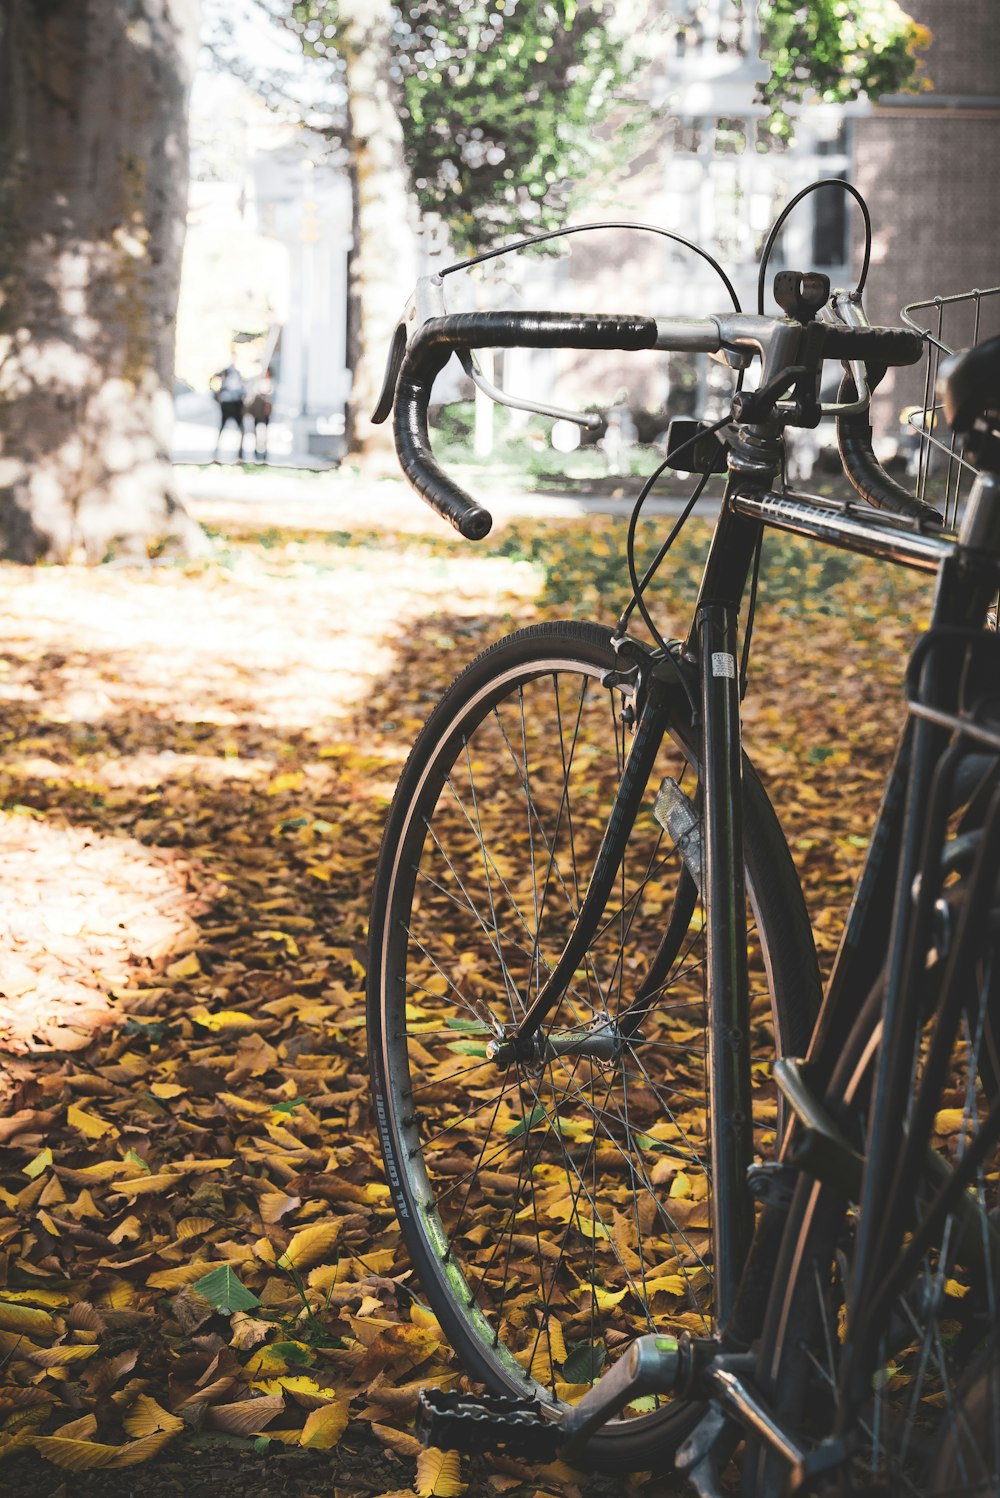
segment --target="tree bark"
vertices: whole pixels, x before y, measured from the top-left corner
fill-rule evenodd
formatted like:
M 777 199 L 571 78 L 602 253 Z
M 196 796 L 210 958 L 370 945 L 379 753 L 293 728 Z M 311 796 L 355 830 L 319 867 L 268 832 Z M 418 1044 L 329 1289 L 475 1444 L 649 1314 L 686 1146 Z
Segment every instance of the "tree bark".
M 384 0 L 340 0 L 337 45 L 345 64 L 354 179 L 354 247 L 351 259 L 350 288 L 353 380 L 348 415 L 349 450 L 370 465 L 382 462 L 392 451 L 390 426 L 374 427 L 369 419 L 379 393 L 393 330 L 416 281 L 417 259 L 411 203 L 403 157 L 403 137 L 391 72 L 392 7 Z
M 0 554 L 24 562 L 148 556 L 167 546 L 189 546 L 200 534 L 177 500 L 168 455 L 172 410 L 174 324 L 184 231 L 188 174 L 187 103 L 197 44 L 200 0 L 5 0 L 0 22 Z

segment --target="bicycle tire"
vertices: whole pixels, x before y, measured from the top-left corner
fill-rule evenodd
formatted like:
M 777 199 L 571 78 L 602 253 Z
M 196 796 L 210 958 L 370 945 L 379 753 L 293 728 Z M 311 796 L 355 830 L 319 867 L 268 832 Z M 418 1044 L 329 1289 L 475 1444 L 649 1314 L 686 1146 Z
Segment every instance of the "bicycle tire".
M 485 1061 L 485 1041 L 496 1009 L 533 992 L 560 950 L 586 879 L 580 872 L 604 828 L 624 749 L 620 692 L 600 686 L 601 676 L 619 666 L 607 628 L 560 622 L 524 629 L 489 648 L 458 677 L 431 715 L 409 757 L 388 816 L 374 884 L 368 988 L 369 1047 L 375 1106 L 387 1175 L 406 1245 L 424 1291 L 468 1374 L 496 1394 L 540 1395 L 548 1409 L 576 1396 L 630 1340 L 638 1328 L 686 1327 L 703 1335 L 711 1330 L 704 1061 L 687 1053 L 704 1026 L 699 900 L 688 923 L 648 1036 L 609 1065 L 592 1057 L 552 1058 L 509 1075 Z M 747 881 L 756 932 L 751 944 L 757 984 L 751 1007 L 759 1073 L 771 1055 L 805 1047 L 820 995 L 815 949 L 790 854 L 760 780 L 744 760 Z M 625 871 L 616 885 L 620 907 L 604 923 L 546 1032 L 566 1035 L 621 1000 L 663 930 L 665 907 L 685 918 L 682 860 L 643 807 L 626 853 L 640 855 L 638 883 Z M 694 1405 L 648 1405 L 610 1424 L 591 1442 L 587 1460 L 608 1470 L 637 1469 L 667 1454 L 692 1424 Z M 679 707 L 662 752 L 690 775 L 696 756 L 689 709 Z M 777 1106 L 768 1082 L 755 1100 L 759 1148 L 769 1151 Z M 532 1253 L 537 1260 L 526 1277 L 513 1256 Z M 476 776 L 482 776 L 490 796 L 477 795 Z
M 954 1218 L 947 1218 L 939 1240 L 922 1259 L 920 1269 L 894 1303 L 871 1380 L 871 1399 L 848 1419 L 842 1412 L 838 1390 L 840 1333 L 857 1221 L 856 1206 L 830 1187 L 804 1176 L 796 1188 L 779 1252 L 759 1350 L 756 1381 L 786 1429 L 796 1432 L 808 1448 L 835 1431 L 847 1440 L 851 1459 L 828 1490 L 839 1494 L 910 1494 L 925 1498 L 996 1498 L 1000 1491 L 1000 1326 L 997 1275 L 964 1265 L 949 1245 L 959 1239 Z M 976 964 L 978 994 L 966 1003 L 964 1050 L 956 1045 L 930 1145 L 955 1161 L 976 1134 L 977 1122 L 998 1091 L 998 951 L 994 931 Z M 826 1094 L 830 1116 L 862 1147 L 881 1024 L 881 985 L 877 985 L 857 1020 Z M 751 1438 L 745 1458 L 743 1492 L 753 1498 L 780 1498 L 789 1475 L 785 1463 Z M 998 1148 L 978 1175 L 977 1195 L 996 1224 Z M 955 1139 L 956 1112 L 963 1116 Z

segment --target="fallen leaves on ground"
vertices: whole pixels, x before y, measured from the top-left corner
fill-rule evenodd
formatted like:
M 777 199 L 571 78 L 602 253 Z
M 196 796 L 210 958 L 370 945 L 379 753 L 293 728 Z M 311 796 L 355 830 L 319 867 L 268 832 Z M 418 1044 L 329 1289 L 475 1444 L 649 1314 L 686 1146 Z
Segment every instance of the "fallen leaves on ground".
M 533 617 L 575 612 L 612 621 L 620 602 L 622 525 L 592 518 L 570 524 L 513 526 L 485 551 L 447 540 L 233 534 L 220 561 L 152 572 L 5 571 L 0 856 L 20 881 L 4 947 L 12 962 L 0 1014 L 7 1033 L 0 1183 L 0 1457 L 32 1451 L 71 1473 L 135 1465 L 198 1433 L 259 1450 L 334 1451 L 354 1421 L 395 1455 L 400 1492 L 460 1493 L 464 1475 L 448 1453 L 419 1453 L 408 1426 L 419 1386 L 456 1387 L 461 1372 L 421 1301 L 388 1198 L 370 1117 L 362 998 L 368 902 L 383 813 L 409 744 L 442 686 L 490 638 Z M 783 540 L 764 570 L 746 732 L 799 862 L 823 958 L 831 955 L 894 742 L 901 660 L 930 597 L 926 582 L 852 559 L 831 571 L 829 555 Z M 694 529 L 671 564 L 656 607 L 679 629 L 699 568 L 705 535 Z M 536 1491 L 531 1469 L 507 1462 L 495 1491 Z M 586 1481 L 563 1473 L 562 1492 Z

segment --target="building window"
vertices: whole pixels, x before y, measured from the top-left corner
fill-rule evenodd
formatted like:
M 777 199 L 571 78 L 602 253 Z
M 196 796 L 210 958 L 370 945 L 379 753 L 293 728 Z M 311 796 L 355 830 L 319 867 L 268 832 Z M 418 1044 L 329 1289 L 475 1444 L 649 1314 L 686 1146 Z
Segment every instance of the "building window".
M 732 117 L 719 117 L 716 122 L 715 130 L 714 151 L 716 155 L 740 155 L 745 151 L 747 140 L 746 122 L 741 119 Z
M 690 120 L 675 119 L 668 121 L 668 140 L 674 152 L 680 154 L 690 154 L 695 155 L 700 153 L 702 142 L 702 132 L 698 122 Z
M 815 205 L 813 227 L 812 259 L 814 267 L 836 267 L 846 264 L 848 259 L 848 195 L 837 188 L 817 191 L 813 196 Z

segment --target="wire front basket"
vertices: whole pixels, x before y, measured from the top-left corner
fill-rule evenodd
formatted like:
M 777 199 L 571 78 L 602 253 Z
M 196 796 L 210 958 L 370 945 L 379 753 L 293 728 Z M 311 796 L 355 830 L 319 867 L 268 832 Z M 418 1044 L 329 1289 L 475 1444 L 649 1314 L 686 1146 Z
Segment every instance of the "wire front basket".
M 902 321 L 922 335 L 927 347 L 924 370 L 922 403 L 909 408 L 905 415 L 909 436 L 907 460 L 908 474 L 918 496 L 942 509 L 946 526 L 956 524 L 964 497 L 978 471 L 948 427 L 935 393 L 940 361 L 952 353 L 1000 333 L 1000 286 L 948 296 L 940 296 L 910 304 L 902 309 Z

